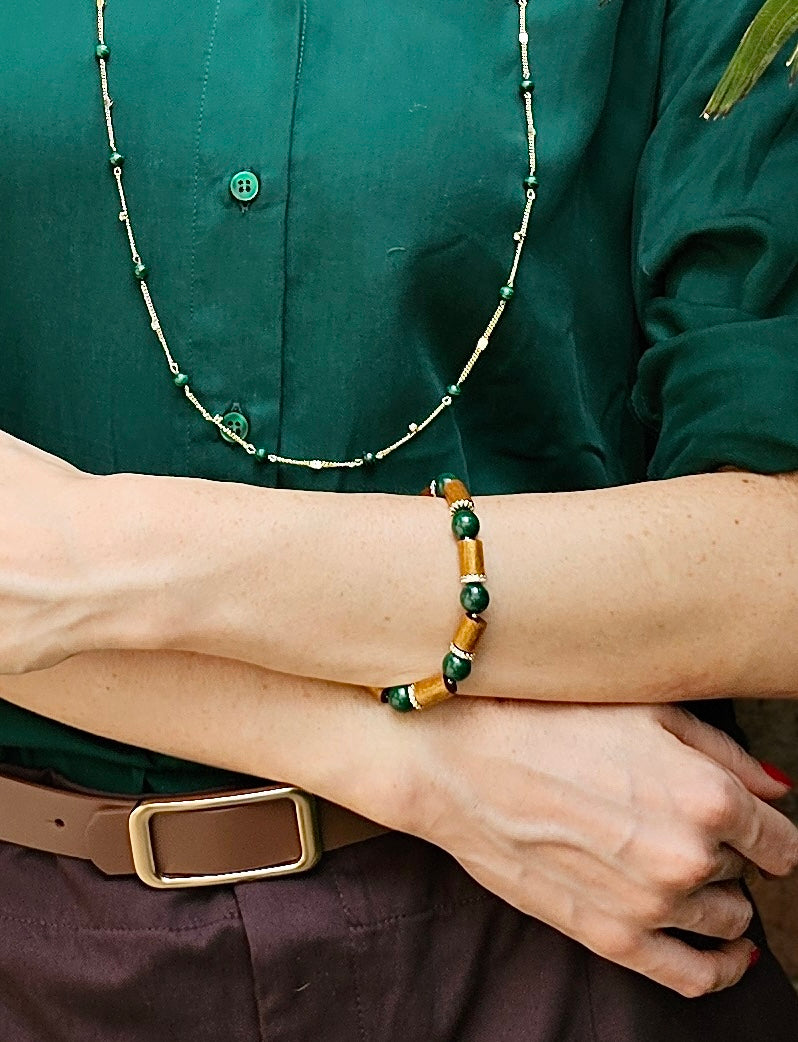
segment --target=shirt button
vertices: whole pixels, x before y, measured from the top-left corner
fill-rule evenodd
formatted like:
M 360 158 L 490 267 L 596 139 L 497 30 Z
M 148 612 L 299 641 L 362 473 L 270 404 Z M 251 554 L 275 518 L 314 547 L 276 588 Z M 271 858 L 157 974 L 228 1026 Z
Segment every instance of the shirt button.
M 224 425 L 238 435 L 240 438 L 245 439 L 249 432 L 249 422 L 245 415 L 240 411 L 240 406 L 235 405 L 222 417 Z M 228 442 L 234 441 L 226 432 L 220 429 L 219 433 L 224 440 Z
M 229 184 L 229 189 L 232 196 L 235 200 L 244 203 L 250 203 L 255 199 L 259 192 L 260 186 L 258 177 L 251 171 L 245 170 L 235 173 L 232 177 Z

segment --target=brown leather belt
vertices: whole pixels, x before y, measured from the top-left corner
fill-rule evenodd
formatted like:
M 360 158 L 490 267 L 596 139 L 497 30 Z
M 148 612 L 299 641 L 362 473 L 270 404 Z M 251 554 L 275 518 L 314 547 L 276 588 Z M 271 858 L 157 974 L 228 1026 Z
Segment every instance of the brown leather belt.
M 90 860 L 106 875 L 137 875 L 145 883 L 158 889 L 236 883 L 306 871 L 316 863 L 323 852 L 384 833 L 388 830 L 346 809 L 290 786 L 274 785 L 258 789 L 150 798 L 118 797 L 58 789 L 0 774 L 0 840 L 52 853 Z

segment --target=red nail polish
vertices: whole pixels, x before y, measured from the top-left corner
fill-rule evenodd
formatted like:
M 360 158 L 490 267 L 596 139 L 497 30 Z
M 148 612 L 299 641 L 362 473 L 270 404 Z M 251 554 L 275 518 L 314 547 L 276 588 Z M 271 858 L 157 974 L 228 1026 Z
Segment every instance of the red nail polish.
M 755 966 L 759 961 L 761 957 L 762 953 L 761 949 L 758 947 L 754 947 L 751 952 L 749 956 L 749 968 Z
M 776 781 L 789 787 L 794 788 L 796 783 L 784 772 L 777 767 L 767 762 L 760 761 L 763 770 L 772 778 Z

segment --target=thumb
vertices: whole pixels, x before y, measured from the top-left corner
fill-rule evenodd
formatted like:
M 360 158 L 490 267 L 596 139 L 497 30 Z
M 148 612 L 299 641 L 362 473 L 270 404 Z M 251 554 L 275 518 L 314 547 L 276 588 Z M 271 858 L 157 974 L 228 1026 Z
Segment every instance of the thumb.
M 761 763 L 751 756 L 732 738 L 724 732 L 698 719 L 686 710 L 676 707 L 668 707 L 674 711 L 665 715 L 662 721 L 664 728 L 685 744 L 705 754 L 734 774 L 751 793 L 763 800 L 770 801 L 783 797 L 791 788 L 789 783 L 774 777 L 765 770 Z

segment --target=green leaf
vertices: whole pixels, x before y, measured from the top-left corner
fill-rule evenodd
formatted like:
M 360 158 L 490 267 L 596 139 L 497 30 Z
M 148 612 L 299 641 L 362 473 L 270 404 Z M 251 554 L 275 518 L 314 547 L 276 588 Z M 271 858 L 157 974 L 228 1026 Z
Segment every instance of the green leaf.
M 767 0 L 745 33 L 731 61 L 702 114 L 706 118 L 716 118 L 727 115 L 734 105 L 749 93 L 787 41 L 798 29 L 798 0 Z M 798 47 L 787 63 L 791 67 L 790 83 L 798 76 Z
M 790 70 L 790 85 L 793 85 L 798 77 L 798 45 L 786 63 Z

